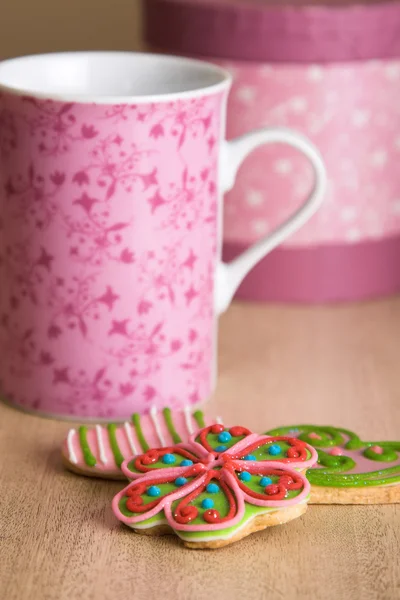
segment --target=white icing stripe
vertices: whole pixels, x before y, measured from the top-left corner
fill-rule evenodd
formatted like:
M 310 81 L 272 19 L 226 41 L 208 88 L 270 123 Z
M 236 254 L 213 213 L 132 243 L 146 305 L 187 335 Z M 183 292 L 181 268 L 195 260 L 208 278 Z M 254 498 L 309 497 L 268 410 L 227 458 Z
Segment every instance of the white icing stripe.
M 131 428 L 129 422 L 124 422 L 124 427 L 127 439 L 131 450 L 133 455 L 137 455 L 138 454 L 134 441 Z
M 158 418 L 157 411 L 157 407 L 153 406 L 150 411 L 150 415 L 152 420 L 158 437 L 160 442 L 161 446 L 165 446 L 167 445 L 161 430 L 160 424 Z
M 186 426 L 189 434 L 192 435 L 194 432 L 192 421 L 192 417 L 190 408 L 189 406 L 185 406 L 184 409 L 184 413 Z
M 107 457 L 105 451 L 104 442 L 102 436 L 102 428 L 100 425 L 96 425 L 95 428 L 98 447 L 100 460 L 103 464 L 107 464 Z
M 67 440 L 67 445 L 69 456 L 70 463 L 77 464 L 78 460 L 74 450 L 72 441 L 76 433 L 75 429 L 71 429 L 68 433 Z
M 215 418 L 217 424 L 223 424 L 223 419 L 221 417 L 217 416 L 216 419 Z

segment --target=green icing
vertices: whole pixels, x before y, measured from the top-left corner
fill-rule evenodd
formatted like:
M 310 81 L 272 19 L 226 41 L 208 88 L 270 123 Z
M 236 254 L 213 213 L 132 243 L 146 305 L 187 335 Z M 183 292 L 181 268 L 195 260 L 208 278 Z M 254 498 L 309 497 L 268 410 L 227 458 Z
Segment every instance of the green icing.
M 260 485 L 260 481 L 263 476 L 266 476 L 272 480 L 272 484 L 278 483 L 280 476 L 267 474 L 268 475 L 252 475 L 250 481 L 245 482 L 241 481 L 240 483 L 246 487 L 257 493 L 263 493 L 264 488 Z M 286 494 L 286 499 L 290 499 L 296 497 L 301 493 L 302 489 L 300 490 L 288 490 Z
M 400 464 L 385 469 L 373 470 L 361 473 L 350 473 L 356 466 L 356 460 L 349 456 L 334 456 L 321 449 L 340 446 L 349 451 L 360 451 L 360 460 L 368 459 L 372 461 L 393 462 L 399 458 L 397 453 L 400 452 L 400 442 L 364 442 L 353 432 L 348 429 L 310 425 L 300 425 L 298 426 L 289 426 L 270 430 L 265 434 L 273 436 L 280 435 L 296 437 L 313 446 L 318 451 L 318 467 L 313 467 L 307 471 L 307 478 L 312 485 L 327 487 L 364 487 L 386 485 L 400 482 Z M 374 445 L 382 448 L 383 452 L 379 454 L 371 450 Z M 318 434 L 317 439 L 309 434 Z
M 400 465 L 397 467 L 392 467 L 387 469 L 365 473 L 353 474 L 334 474 L 328 469 L 309 469 L 307 472 L 307 478 L 312 485 L 328 487 L 365 487 L 382 485 L 386 485 L 392 483 L 400 482 Z
M 142 473 L 136 469 L 135 464 L 135 459 L 132 459 L 127 465 L 129 470 L 134 473 Z
M 174 483 L 169 482 L 165 483 L 152 483 L 148 485 L 156 485 L 160 490 L 160 495 L 156 497 L 149 496 L 146 494 L 141 495 L 143 502 L 143 504 L 147 504 L 163 497 L 172 492 L 175 492 L 179 489 Z M 135 516 L 140 513 L 134 513 L 128 510 L 126 506 L 126 502 L 129 497 L 123 496 L 119 503 L 119 507 L 123 515 L 129 517 Z M 189 484 L 193 479 L 193 477 L 187 478 Z M 151 521 L 151 519 L 147 519 L 145 522 Z
M 218 530 L 212 533 L 210 531 L 196 532 L 191 532 L 175 531 L 183 539 L 200 539 L 213 535 L 217 538 L 221 536 L 225 537 L 232 534 L 246 522 L 255 516 L 280 509 L 281 507 L 276 508 L 255 506 L 245 502 L 245 512 L 243 518 L 238 524 Z M 214 502 L 213 508 L 217 510 L 223 518 L 229 513 L 229 504 L 227 498 L 222 490 L 217 493 L 208 493 L 205 488 L 190 504 L 198 507 L 199 514 L 190 524 L 204 525 L 205 522 L 202 516 L 205 510 L 201 505 L 202 501 L 206 498 L 211 498 Z M 164 524 L 168 524 L 162 510 L 158 514 L 137 524 L 132 524 L 132 527 L 150 527 L 160 523 Z M 251 480 L 244 485 L 258 493 L 262 492 L 262 488 L 259 483 L 261 476 L 253 475 Z M 122 514 L 127 517 L 135 516 L 138 513 L 133 513 L 127 509 L 126 505 L 127 497 L 123 496 L 119 502 L 119 508 Z M 159 498 L 177 489 L 175 485 L 171 483 L 157 484 L 161 492 Z M 287 500 L 293 498 L 300 494 L 302 490 L 289 490 L 286 495 Z M 149 497 L 145 494 L 142 494 L 143 502 L 146 504 L 154 500 L 154 497 Z M 171 510 L 173 513 L 179 503 L 183 499 L 178 499 L 173 502 L 171 506 Z M 274 484 L 278 481 L 279 476 L 269 476 Z M 220 485 L 220 481 L 212 480 L 211 481 Z M 194 478 L 187 478 L 190 481 Z
M 176 452 L 171 452 L 173 453 L 168 452 L 168 454 L 172 454 L 176 459 L 175 463 L 170 464 L 166 464 L 162 461 L 162 457 L 156 462 L 150 464 L 145 466 L 150 470 L 165 469 L 173 467 L 179 467 L 181 461 L 183 461 L 186 457 Z M 135 468 L 135 464 L 136 456 L 128 463 L 128 467 L 131 472 L 135 473 L 139 473 L 143 474 L 143 472 Z
M 245 502 L 245 509 L 243 518 L 238 524 L 212 532 L 208 531 L 185 532 L 176 530 L 176 534 L 181 538 L 189 541 L 192 540 L 196 540 L 200 541 L 204 538 L 209 538 L 211 534 L 217 539 L 220 537 L 226 537 L 234 534 L 246 522 L 259 515 L 274 511 L 277 509 L 266 507 L 255 506 Z M 158 514 L 137 524 L 132 524 L 132 527 L 143 527 L 145 528 L 153 526 L 157 524 L 168 524 L 163 512 L 162 510 Z M 122 498 L 119 504 L 119 508 L 124 515 L 129 517 L 133 514 L 127 510 L 125 504 L 127 498 Z M 200 522 L 204 525 L 204 520 Z M 207 497 L 211 497 L 209 494 Z
M 193 416 L 199 428 L 203 428 L 207 426 L 206 425 L 204 419 L 204 415 L 202 411 L 200 410 L 196 410 L 193 414 Z
M 182 440 L 176 430 L 172 419 L 171 410 L 169 407 L 167 407 L 163 409 L 163 411 L 164 419 L 168 430 L 174 442 L 178 444 L 182 442 Z
M 338 473 L 345 472 L 349 471 L 354 468 L 356 464 L 354 460 L 350 457 L 344 455 L 340 456 L 334 456 L 327 453 L 320 449 L 318 449 L 318 464 L 319 464 L 328 468 L 330 472 L 334 472 Z M 307 473 L 310 471 L 314 472 L 315 469 L 310 469 Z
M 207 498 L 213 499 L 214 504 L 213 509 L 217 509 L 222 518 L 228 515 L 229 509 L 229 504 L 227 498 L 223 492 L 215 493 L 208 493 L 205 489 L 188 505 L 195 506 L 198 510 L 198 516 L 189 523 L 192 525 L 203 525 L 206 523 L 202 517 L 203 513 L 207 510 L 201 506 L 202 501 Z M 172 505 L 172 512 L 173 512 L 181 500 L 176 500 Z M 219 481 L 215 483 L 219 485 Z
M 80 426 L 78 432 L 79 430 L 79 438 L 84 459 L 86 464 L 92 467 L 96 465 L 97 461 L 95 457 L 91 451 L 87 439 L 87 427 L 83 426 Z
M 287 458 L 287 452 L 291 445 L 284 441 L 280 441 L 270 440 L 272 442 L 264 443 L 257 448 L 248 452 L 256 457 L 257 461 L 279 461 Z M 272 455 L 268 452 L 268 448 L 273 445 L 276 446 L 278 445 L 281 449 L 280 454 Z M 307 449 L 307 455 L 305 460 L 309 460 L 311 454 Z M 242 458 L 247 454 L 244 454 Z
M 232 535 L 249 520 L 259 515 L 274 511 L 277 509 L 251 505 L 245 501 L 245 508 L 244 515 L 241 521 L 236 525 L 219 530 L 215 532 L 206 531 L 204 532 L 188 532 L 178 531 L 176 532 L 181 538 L 189 541 L 192 540 L 197 540 L 201 541 L 202 538 L 209 538 L 210 534 L 215 535 L 216 538 L 221 537 L 226 537 Z
M 384 462 L 392 462 L 397 460 L 397 453 L 394 445 L 387 446 L 387 447 L 383 444 L 374 444 L 374 446 L 380 446 L 383 450 L 381 454 L 377 453 L 370 447 L 366 448 L 363 453 L 366 458 L 377 461 Z M 400 443 L 399 445 L 399 451 L 400 449 Z
M 136 434 L 140 444 L 142 447 L 143 451 L 147 451 L 149 449 L 149 445 L 146 440 L 144 436 L 143 431 L 141 427 L 140 416 L 137 412 L 132 415 L 132 422 L 135 428 Z
M 117 440 L 116 435 L 117 425 L 110 422 L 107 426 L 109 438 L 110 446 L 112 450 L 116 464 L 120 468 L 124 459 L 124 457 L 121 452 Z

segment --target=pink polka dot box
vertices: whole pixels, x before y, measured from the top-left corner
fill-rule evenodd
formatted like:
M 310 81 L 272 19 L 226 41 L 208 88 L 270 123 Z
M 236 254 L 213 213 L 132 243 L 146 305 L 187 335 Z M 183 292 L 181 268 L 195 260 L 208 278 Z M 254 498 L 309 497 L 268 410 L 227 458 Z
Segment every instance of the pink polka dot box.
M 238 291 L 238 297 L 250 300 L 294 302 L 325 302 L 366 299 L 396 293 L 400 288 L 400 174 L 400 1 L 354 4 L 343 1 L 332 4 L 312 2 L 302 6 L 302 0 L 273 4 L 266 0 L 145 0 L 145 41 L 153 50 L 200 57 L 224 66 L 235 78 L 228 105 L 228 139 L 261 126 L 283 126 L 296 129 L 311 139 L 321 150 L 329 174 L 329 188 L 323 207 L 304 227 L 264 259 L 248 276 Z M 224 232 L 224 257 L 229 260 L 288 217 L 302 203 L 311 186 L 312 174 L 307 162 L 291 147 L 264 146 L 254 152 L 241 169 L 235 187 L 226 197 Z

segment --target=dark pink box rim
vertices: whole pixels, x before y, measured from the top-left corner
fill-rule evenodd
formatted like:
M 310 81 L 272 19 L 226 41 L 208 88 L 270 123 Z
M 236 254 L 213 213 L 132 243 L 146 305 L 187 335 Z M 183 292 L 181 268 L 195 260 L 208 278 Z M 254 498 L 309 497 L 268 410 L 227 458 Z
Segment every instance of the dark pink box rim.
M 361 4 L 325 5 L 292 5 L 278 6 L 256 2 L 209 0 L 144 0 L 144 32 L 146 43 L 172 53 L 236 60 L 266 62 L 318 63 L 378 59 L 400 58 L 400 1 Z

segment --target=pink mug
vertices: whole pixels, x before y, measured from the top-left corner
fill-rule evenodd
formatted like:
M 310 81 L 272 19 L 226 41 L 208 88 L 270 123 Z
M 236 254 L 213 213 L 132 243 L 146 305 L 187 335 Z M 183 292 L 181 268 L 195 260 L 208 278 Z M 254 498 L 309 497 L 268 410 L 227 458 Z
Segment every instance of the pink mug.
M 284 129 L 262 129 L 227 143 L 224 138 L 226 103 L 231 81 L 229 74 L 219 67 L 188 59 L 147 54 L 99 52 L 55 54 L 17 58 L 0 63 L 0 394 L 15 406 L 47 415 L 70 418 L 123 419 L 135 411 L 142 413 L 168 405 L 176 409 L 208 399 L 215 385 L 217 316 L 227 308 L 240 282 L 259 260 L 308 220 L 320 205 L 326 186 L 325 170 L 318 151 L 305 137 Z M 284 223 L 229 264 L 221 263 L 222 194 L 233 186 L 236 173 L 245 157 L 259 145 L 284 142 L 298 149 L 309 159 L 314 173 L 315 186 L 305 203 Z

